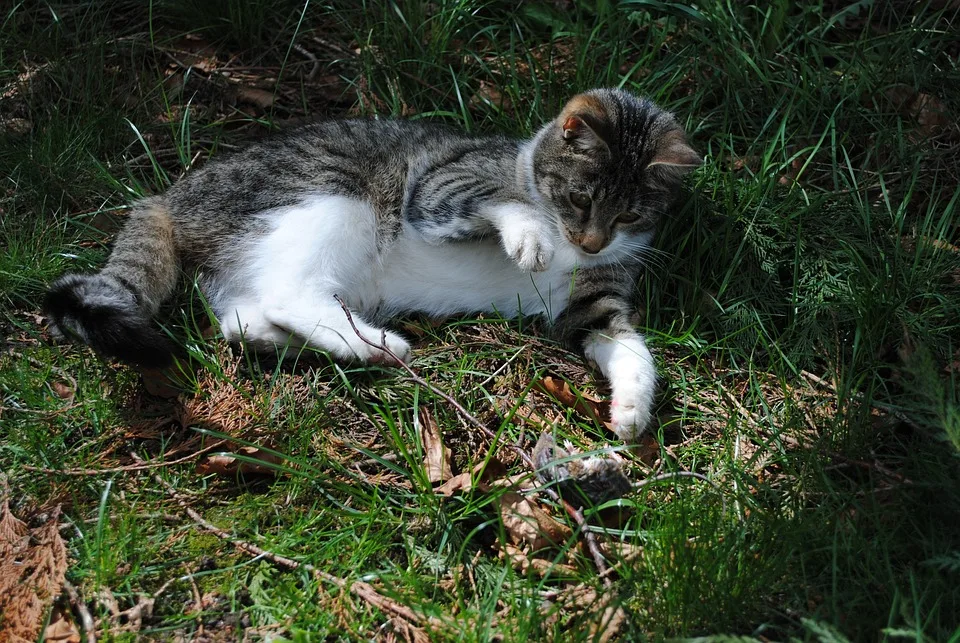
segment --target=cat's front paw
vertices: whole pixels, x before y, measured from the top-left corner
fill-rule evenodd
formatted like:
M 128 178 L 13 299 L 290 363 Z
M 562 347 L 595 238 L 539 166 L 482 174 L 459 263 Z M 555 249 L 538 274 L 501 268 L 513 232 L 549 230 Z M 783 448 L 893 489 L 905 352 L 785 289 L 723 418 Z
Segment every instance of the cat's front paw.
M 526 223 L 508 226 L 501 230 L 502 239 L 505 251 L 524 272 L 542 272 L 548 268 L 553 257 L 555 249 L 553 240 L 547 231 L 537 224 Z
M 649 425 L 652 415 L 652 399 L 648 402 L 644 400 L 621 400 L 615 397 L 611 403 L 611 424 L 615 433 L 627 444 L 635 443 Z
M 655 375 L 644 373 L 641 377 L 625 382 L 618 382 L 614 384 L 610 410 L 610 419 L 613 431 L 627 444 L 638 442 L 639 438 L 649 426 L 653 417 L 653 412 L 655 392 Z

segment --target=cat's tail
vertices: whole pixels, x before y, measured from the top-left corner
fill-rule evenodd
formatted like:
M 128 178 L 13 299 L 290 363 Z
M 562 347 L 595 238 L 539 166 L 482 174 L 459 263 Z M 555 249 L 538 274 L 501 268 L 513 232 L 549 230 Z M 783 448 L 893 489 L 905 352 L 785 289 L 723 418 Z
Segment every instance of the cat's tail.
M 168 209 L 160 199 L 148 199 L 137 204 L 116 240 L 108 262 L 101 272 L 91 275 L 72 274 L 64 276 L 53 283 L 46 296 L 45 308 L 52 321 L 52 332 L 84 342 L 104 355 L 142 366 L 163 367 L 172 362 L 173 344 L 153 323 L 153 318 L 163 302 L 171 296 L 176 285 L 179 269 L 174 238 L 174 225 Z

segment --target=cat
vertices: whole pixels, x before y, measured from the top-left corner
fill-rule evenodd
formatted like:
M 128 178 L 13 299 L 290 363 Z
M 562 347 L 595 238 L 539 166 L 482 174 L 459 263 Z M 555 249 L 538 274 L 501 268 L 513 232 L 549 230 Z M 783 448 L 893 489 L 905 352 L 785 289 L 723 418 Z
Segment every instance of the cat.
M 634 442 L 650 422 L 657 378 L 653 358 L 630 320 L 637 276 L 660 217 L 674 200 L 683 175 L 702 162 L 674 117 L 651 102 L 620 89 L 595 89 L 576 96 L 529 140 L 469 135 L 424 121 L 360 119 L 323 121 L 276 135 L 189 173 L 162 194 L 136 202 L 104 268 L 97 275 L 69 274 L 52 283 L 45 301 L 53 332 L 85 342 L 103 355 L 156 368 L 170 363 L 174 348 L 152 319 L 173 294 L 182 268 L 193 270 L 227 340 L 270 351 L 283 346 L 320 348 L 339 360 L 391 361 L 387 353 L 363 342 L 351 328 L 337 297 L 349 307 L 359 332 L 403 360 L 410 359 L 411 347 L 402 336 L 379 325 L 397 314 L 419 312 L 435 316 L 494 311 L 506 316 L 547 315 L 555 335 L 596 363 L 612 387 L 611 425 L 623 441 Z

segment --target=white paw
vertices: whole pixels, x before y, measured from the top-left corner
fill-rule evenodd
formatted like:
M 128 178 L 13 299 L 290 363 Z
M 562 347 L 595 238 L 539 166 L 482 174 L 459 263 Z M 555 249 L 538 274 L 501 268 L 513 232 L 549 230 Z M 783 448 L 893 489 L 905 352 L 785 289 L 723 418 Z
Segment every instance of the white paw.
M 379 345 L 383 340 L 390 352 L 388 352 L 372 346 L 364 345 L 367 350 L 359 353 L 360 358 L 367 363 L 380 364 L 389 364 L 393 365 L 397 362 L 390 353 L 396 356 L 401 362 L 405 363 L 409 362 L 412 354 L 412 349 L 409 343 L 405 339 L 394 333 L 387 331 L 381 336 L 367 338 Z
M 542 272 L 548 268 L 553 257 L 555 249 L 553 240 L 548 232 L 543 226 L 530 222 L 508 226 L 501 230 L 501 234 L 505 250 L 524 272 Z
M 611 424 L 614 431 L 625 443 L 635 443 L 651 423 L 654 399 L 654 387 L 640 381 L 636 381 L 627 386 L 615 386 L 611 403 Z
M 585 355 L 596 363 L 612 385 L 611 415 L 611 428 L 627 443 L 635 443 L 651 422 L 657 377 L 654 361 L 641 335 L 631 334 L 615 339 L 595 338 L 585 346 Z

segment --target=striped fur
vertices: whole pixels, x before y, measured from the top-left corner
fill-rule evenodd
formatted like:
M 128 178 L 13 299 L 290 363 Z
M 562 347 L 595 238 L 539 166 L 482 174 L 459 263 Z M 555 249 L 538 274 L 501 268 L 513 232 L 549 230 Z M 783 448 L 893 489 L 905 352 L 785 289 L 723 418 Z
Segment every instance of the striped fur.
M 180 268 L 195 274 L 228 339 L 268 349 L 285 344 L 318 348 L 344 359 L 381 360 L 384 355 L 355 338 L 333 296 L 346 300 L 362 332 L 375 339 L 382 331 L 371 322 L 414 310 L 436 315 L 495 310 L 507 315 L 546 314 L 560 336 L 595 361 L 613 386 L 614 426 L 623 439 L 634 439 L 649 421 L 655 385 L 653 359 L 630 323 L 632 293 L 643 255 L 661 213 L 673 199 L 681 174 L 699 161 L 672 115 L 622 90 L 595 90 L 573 98 L 559 115 L 529 140 L 471 136 L 422 121 L 350 120 L 317 123 L 264 140 L 237 154 L 217 159 L 182 179 L 164 194 L 136 204 L 105 268 L 96 275 L 67 275 L 52 285 L 46 303 L 55 328 L 107 355 L 154 366 L 167 362 L 172 347 L 152 322 L 162 303 L 173 293 Z M 401 359 L 409 358 L 410 347 L 400 335 L 386 331 L 387 342 Z

